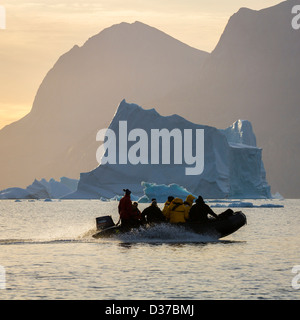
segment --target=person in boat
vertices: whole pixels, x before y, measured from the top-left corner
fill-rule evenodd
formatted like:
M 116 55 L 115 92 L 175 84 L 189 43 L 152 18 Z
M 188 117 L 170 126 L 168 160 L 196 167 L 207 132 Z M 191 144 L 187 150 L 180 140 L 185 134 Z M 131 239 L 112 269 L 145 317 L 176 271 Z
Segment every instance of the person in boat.
M 138 203 L 137 202 L 133 202 L 132 207 L 133 214 L 133 218 L 137 220 L 140 220 L 142 216 L 141 213 L 141 212 L 138 207 Z
M 217 214 L 215 214 L 213 210 L 206 204 L 201 196 L 199 196 L 196 200 L 194 205 L 191 208 L 189 212 L 189 222 L 197 222 L 206 223 L 209 221 L 208 214 L 214 217 L 214 218 L 218 218 Z
M 130 196 L 131 192 L 129 189 L 123 189 L 123 190 L 125 193 L 123 197 L 121 199 L 118 206 L 118 210 L 120 217 L 121 223 L 121 227 L 127 228 L 131 228 L 133 224 L 133 208 Z
M 187 196 L 185 202 L 184 200 L 184 204 L 188 212 L 189 212 L 193 204 L 193 202 L 195 198 L 194 196 L 190 194 L 190 195 Z
M 138 203 L 137 202 L 133 202 L 132 207 L 132 223 L 135 227 L 139 227 L 141 225 L 142 221 L 142 216 L 141 212 L 138 207 Z
M 189 210 L 184 204 L 183 200 L 179 198 L 175 198 L 172 202 L 167 211 L 166 217 L 167 219 L 170 223 L 179 224 L 184 223 L 188 220 L 189 216 Z
M 142 221 L 149 223 L 159 223 L 164 222 L 166 221 L 165 217 L 159 207 L 158 207 L 156 199 L 152 199 L 152 201 L 151 205 L 143 210 L 142 215 Z
M 173 196 L 169 196 L 167 200 L 164 205 L 164 207 L 162 211 L 162 212 L 164 215 L 166 217 L 168 209 L 174 199 L 174 198 Z

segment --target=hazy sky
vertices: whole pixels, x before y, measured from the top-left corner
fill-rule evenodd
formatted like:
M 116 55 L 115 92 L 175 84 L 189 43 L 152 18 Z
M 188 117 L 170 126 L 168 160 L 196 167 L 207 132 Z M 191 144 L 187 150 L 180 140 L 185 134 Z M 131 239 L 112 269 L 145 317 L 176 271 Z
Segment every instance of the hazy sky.
M 138 20 L 157 28 L 193 47 L 210 52 L 214 49 L 231 15 L 241 7 L 246 7 L 257 10 L 274 5 L 283 1 L 266 0 L 142 0 L 28 0 L 0 0 L 0 9 L 5 9 L 6 15 L 6 29 L 2 30 L 0 20 L 0 129 L 5 125 L 19 119 L 30 111 L 37 90 L 45 75 L 61 55 L 70 49 L 76 44 L 80 46 L 90 37 L 98 33 L 105 28 L 124 21 L 130 23 Z

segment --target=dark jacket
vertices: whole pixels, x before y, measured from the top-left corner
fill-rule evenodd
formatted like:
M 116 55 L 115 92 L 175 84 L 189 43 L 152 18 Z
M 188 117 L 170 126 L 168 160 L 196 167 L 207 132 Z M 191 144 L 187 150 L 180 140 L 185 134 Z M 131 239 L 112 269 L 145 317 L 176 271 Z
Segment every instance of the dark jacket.
M 192 222 L 204 222 L 204 223 L 208 221 L 208 213 L 216 218 L 218 217 L 213 211 L 210 207 L 203 202 L 196 202 L 191 208 L 189 212 L 189 221 Z
M 149 223 L 153 223 L 164 222 L 165 220 L 165 218 L 161 210 L 155 205 L 150 205 L 150 206 L 144 209 L 142 213 L 142 219 L 147 221 Z

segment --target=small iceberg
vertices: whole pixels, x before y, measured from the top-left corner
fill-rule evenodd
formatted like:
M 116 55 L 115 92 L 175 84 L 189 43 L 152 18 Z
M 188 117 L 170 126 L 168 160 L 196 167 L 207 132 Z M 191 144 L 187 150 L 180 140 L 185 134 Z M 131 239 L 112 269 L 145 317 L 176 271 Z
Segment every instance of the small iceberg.
M 224 203 L 220 203 L 212 204 L 211 207 L 218 208 L 282 208 L 285 206 L 283 205 L 269 203 L 258 205 L 253 204 L 252 202 L 235 201 L 229 202 L 231 201 Z
M 168 196 L 172 196 L 175 198 L 179 197 L 178 198 L 186 199 L 186 197 L 192 193 L 187 190 L 187 189 L 174 183 L 169 185 L 161 184 L 150 183 L 146 182 L 142 182 L 141 185 L 143 188 L 144 195 L 138 199 L 138 202 L 143 203 L 147 203 L 151 202 L 151 199 L 154 198 L 156 199 L 158 203 L 163 203 L 167 200 Z

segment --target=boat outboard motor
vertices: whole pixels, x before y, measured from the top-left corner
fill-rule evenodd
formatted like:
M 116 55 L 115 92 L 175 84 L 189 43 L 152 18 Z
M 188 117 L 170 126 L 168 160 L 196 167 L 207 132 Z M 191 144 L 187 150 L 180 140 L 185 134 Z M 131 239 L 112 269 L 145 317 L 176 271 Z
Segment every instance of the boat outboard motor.
M 115 224 L 111 216 L 104 216 L 96 218 L 96 224 L 97 230 L 102 230 L 110 227 L 115 226 Z

